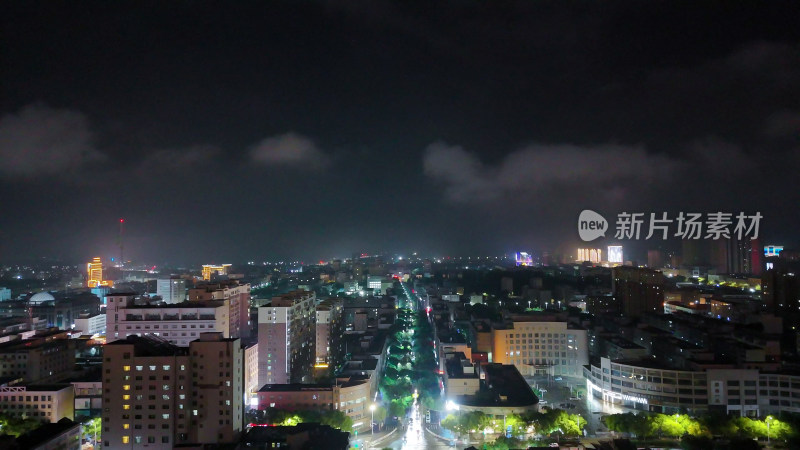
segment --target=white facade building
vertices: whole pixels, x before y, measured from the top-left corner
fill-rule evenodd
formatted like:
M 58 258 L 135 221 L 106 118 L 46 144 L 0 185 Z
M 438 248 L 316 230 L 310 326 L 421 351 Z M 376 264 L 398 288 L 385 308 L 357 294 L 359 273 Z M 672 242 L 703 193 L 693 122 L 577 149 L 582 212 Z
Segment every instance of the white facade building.
M 222 332 L 225 338 L 231 337 L 228 300 L 185 302 L 173 305 L 137 305 L 133 304 L 134 294 L 109 294 L 106 315 L 106 338 L 108 343 L 134 335 L 152 334 L 178 346 L 188 346 L 191 341 L 199 338 L 201 332 Z
M 186 284 L 185 280 L 178 278 L 171 278 L 167 279 L 157 279 L 157 295 L 161 297 L 165 303 L 172 304 L 180 303 L 186 300 Z
M 526 375 L 542 374 L 576 376 L 580 376 L 584 365 L 588 364 L 588 354 L 587 331 L 583 329 L 570 328 L 565 321 L 538 321 L 533 318 L 520 318 L 500 328 L 493 328 L 492 336 L 493 351 L 490 362 L 515 365 L 521 374 Z
M 106 318 L 106 314 L 96 314 L 92 315 L 89 315 L 75 319 L 75 329 L 80 331 L 84 334 L 90 335 L 101 334 L 105 334 L 107 320 Z

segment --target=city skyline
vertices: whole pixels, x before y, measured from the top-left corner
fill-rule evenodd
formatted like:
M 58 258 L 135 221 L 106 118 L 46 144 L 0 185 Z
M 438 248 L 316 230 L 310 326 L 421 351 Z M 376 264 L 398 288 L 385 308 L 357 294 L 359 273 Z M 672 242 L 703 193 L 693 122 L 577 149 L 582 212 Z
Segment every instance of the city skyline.
M 762 234 L 769 241 L 796 247 L 797 212 L 785 206 L 800 201 L 792 180 L 797 168 L 800 80 L 798 12 L 791 2 L 727 6 L 621 2 L 573 7 L 542 2 L 483 5 L 414 6 L 375 1 L 363 8 L 336 1 L 305 4 L 243 5 L 220 12 L 205 4 L 177 5 L 144 11 L 124 4 L 86 4 L 84 9 L 30 2 L 4 5 L 0 45 L 4 54 L 0 115 L 0 191 L 6 210 L 0 219 L 0 261 L 12 261 L 22 255 L 55 257 L 75 261 L 118 253 L 116 220 L 126 218 L 125 254 L 133 260 L 242 261 L 265 257 L 315 260 L 365 251 L 413 250 L 428 254 L 501 254 L 520 250 L 551 251 L 580 244 L 573 226 L 580 210 L 593 209 L 609 217 L 621 212 L 742 211 L 763 213 Z

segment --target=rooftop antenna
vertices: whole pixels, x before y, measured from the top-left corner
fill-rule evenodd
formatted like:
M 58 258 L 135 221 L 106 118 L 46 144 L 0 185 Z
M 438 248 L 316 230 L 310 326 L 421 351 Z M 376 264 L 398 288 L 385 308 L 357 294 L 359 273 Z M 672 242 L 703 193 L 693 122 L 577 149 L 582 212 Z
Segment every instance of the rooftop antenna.
M 124 223 L 124 219 L 120 217 L 119 222 L 119 227 L 120 225 L 119 233 L 118 242 L 119 240 L 120 255 L 119 268 L 123 267 L 124 263 L 124 252 L 123 254 L 124 247 L 123 243 Z

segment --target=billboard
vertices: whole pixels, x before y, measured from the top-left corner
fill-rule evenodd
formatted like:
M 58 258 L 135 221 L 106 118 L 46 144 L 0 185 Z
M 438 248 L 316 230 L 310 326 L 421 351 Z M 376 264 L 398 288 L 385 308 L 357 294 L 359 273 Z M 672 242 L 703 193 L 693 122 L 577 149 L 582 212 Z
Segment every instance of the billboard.
M 613 246 L 608 246 L 608 262 L 613 263 L 623 263 L 624 259 L 623 258 L 623 247 L 620 245 L 615 245 Z
M 784 246 L 772 245 L 768 245 L 764 247 L 764 253 L 766 257 L 770 257 L 779 256 L 780 252 L 784 249 Z
M 532 260 L 532 256 L 526 252 L 517 252 L 515 256 L 516 256 L 516 265 L 519 266 L 531 266 L 533 261 Z

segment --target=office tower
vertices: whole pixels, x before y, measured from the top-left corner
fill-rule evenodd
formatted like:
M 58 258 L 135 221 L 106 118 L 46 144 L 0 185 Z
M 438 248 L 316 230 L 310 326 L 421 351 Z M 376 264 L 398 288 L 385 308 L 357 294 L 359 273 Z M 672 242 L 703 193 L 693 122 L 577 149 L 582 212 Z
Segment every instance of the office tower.
M 612 268 L 612 293 L 623 315 L 629 317 L 636 317 L 648 312 L 657 312 L 662 310 L 664 298 L 663 287 L 663 273 L 652 269 L 622 266 Z
M 230 324 L 230 335 L 246 339 L 251 335 L 250 313 L 250 284 L 240 284 L 235 280 L 225 280 L 223 281 L 200 284 L 189 290 L 189 302 L 219 300 L 228 301 Z
M 143 448 L 170 449 L 179 444 L 215 444 L 236 442 L 243 430 L 243 352 L 239 338 L 224 338 L 221 333 L 202 333 L 199 339 L 191 342 L 188 348 L 175 346 L 154 336 L 133 336 L 107 344 L 104 348 L 103 385 L 105 392 L 103 402 L 104 448 Z
M 273 298 L 269 304 L 258 309 L 258 344 L 259 384 L 282 384 L 306 382 L 310 381 L 312 367 L 316 356 L 315 349 L 315 312 L 316 298 L 314 292 L 294 291 L 287 294 Z
M 232 264 L 224 264 L 220 265 L 202 265 L 202 278 L 206 281 L 210 281 L 213 275 L 227 275 L 229 269 Z
M 157 279 L 157 295 L 161 297 L 165 303 L 172 304 L 183 302 L 186 298 L 186 281 L 178 277 L 173 277 L 166 279 Z

